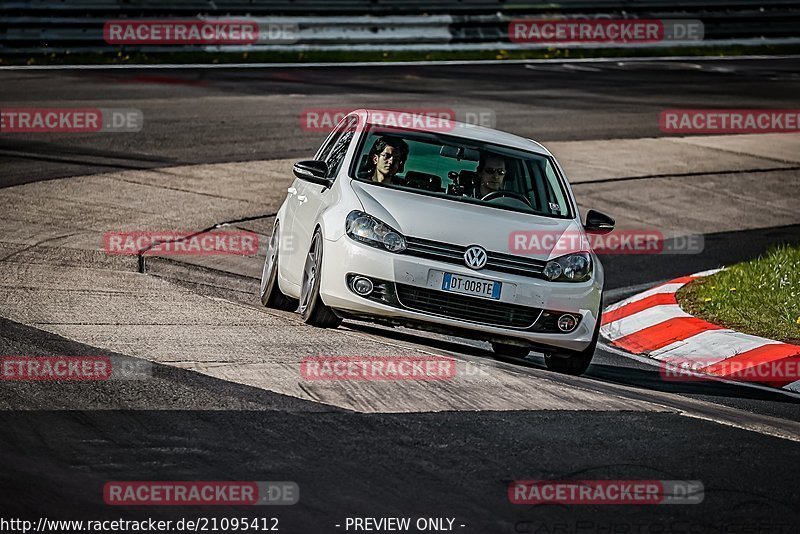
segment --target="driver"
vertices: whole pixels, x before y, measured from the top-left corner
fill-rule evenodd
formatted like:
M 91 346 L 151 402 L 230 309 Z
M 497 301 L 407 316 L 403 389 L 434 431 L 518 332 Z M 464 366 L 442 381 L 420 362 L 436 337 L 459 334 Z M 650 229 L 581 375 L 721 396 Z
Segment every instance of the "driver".
M 482 153 L 477 170 L 479 181 L 479 186 L 476 192 L 477 198 L 483 198 L 489 194 L 500 190 L 504 182 L 506 174 L 506 165 L 505 160 L 501 157 L 489 154 Z

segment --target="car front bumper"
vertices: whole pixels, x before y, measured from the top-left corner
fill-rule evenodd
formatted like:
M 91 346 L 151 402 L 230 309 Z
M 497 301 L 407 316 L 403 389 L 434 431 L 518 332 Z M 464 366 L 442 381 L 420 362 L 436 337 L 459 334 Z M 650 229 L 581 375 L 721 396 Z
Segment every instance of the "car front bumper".
M 602 267 L 595 260 L 595 272 L 589 281 L 577 283 L 556 283 L 533 277 L 527 277 L 488 270 L 473 270 L 461 265 L 380 250 L 354 241 L 345 236 L 333 241 L 325 240 L 320 290 L 321 298 L 326 305 L 350 315 L 435 326 L 438 331 L 489 340 L 514 340 L 537 347 L 551 347 L 572 350 L 583 350 L 591 343 L 601 307 L 602 283 Z M 477 319 L 472 320 L 412 309 L 408 302 L 389 304 L 360 296 L 351 290 L 347 283 L 348 275 L 363 275 L 375 281 L 385 281 L 438 296 L 452 294 L 441 290 L 442 273 L 449 273 L 503 283 L 499 301 L 468 296 L 470 303 L 485 304 L 487 308 L 517 306 L 580 315 L 581 321 L 574 331 L 552 333 L 536 331 L 536 327 L 515 327 L 494 325 Z

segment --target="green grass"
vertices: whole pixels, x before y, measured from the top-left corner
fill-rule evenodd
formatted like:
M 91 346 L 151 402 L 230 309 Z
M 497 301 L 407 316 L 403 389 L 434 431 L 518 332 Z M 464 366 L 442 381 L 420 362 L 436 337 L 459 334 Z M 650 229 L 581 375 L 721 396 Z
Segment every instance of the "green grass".
M 713 323 L 745 333 L 800 345 L 800 246 L 783 245 L 769 250 L 766 254 L 754 260 L 735 265 L 714 275 L 698 279 L 683 287 L 677 294 L 678 302 L 685 311 Z
M 755 46 L 632 48 L 585 49 L 553 48 L 549 49 L 464 51 L 399 51 L 395 52 L 361 51 L 252 52 L 236 53 L 225 52 L 213 53 L 200 51 L 192 52 L 162 52 L 158 53 L 122 52 L 112 49 L 104 52 L 72 54 L 47 53 L 0 57 L 0 65 L 94 64 L 132 64 L 207 63 L 221 64 L 232 63 L 340 62 L 379 62 L 453 60 L 552 59 L 603 57 L 607 58 L 622 57 L 683 56 L 736 56 L 752 54 L 774 55 L 800 53 L 800 45 L 764 45 Z

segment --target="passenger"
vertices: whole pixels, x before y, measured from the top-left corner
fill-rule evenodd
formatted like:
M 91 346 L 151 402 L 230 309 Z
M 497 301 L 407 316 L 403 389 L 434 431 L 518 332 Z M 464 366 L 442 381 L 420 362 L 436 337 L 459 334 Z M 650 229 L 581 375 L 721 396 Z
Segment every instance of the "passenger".
M 367 179 L 380 183 L 397 183 L 396 174 L 403 169 L 409 152 L 409 146 L 401 139 L 386 136 L 378 138 L 374 143 L 369 155 L 369 163 L 367 167 Z
M 506 165 L 505 160 L 501 157 L 489 154 L 482 153 L 480 161 L 477 170 L 479 181 L 479 185 L 476 192 L 476 197 L 481 199 L 485 197 L 489 194 L 500 190 L 504 182 L 506 175 Z

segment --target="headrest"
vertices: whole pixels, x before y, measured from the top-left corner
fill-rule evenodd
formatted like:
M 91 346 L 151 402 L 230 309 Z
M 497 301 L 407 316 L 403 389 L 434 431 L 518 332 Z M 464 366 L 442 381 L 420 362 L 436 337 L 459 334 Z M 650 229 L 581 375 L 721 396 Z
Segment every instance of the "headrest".
M 411 187 L 430 191 L 441 192 L 441 178 L 437 175 L 425 173 L 417 171 L 408 171 L 404 177 L 408 187 Z

